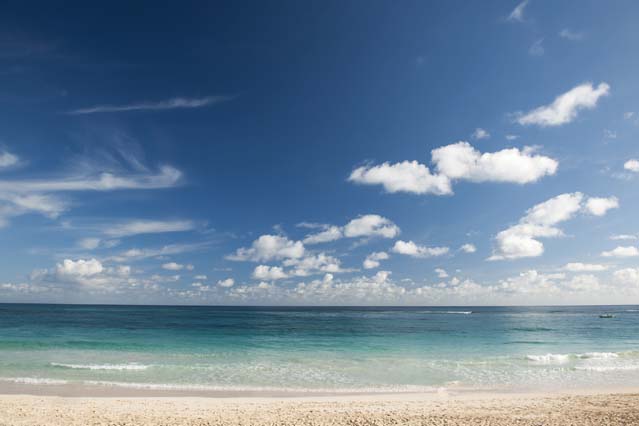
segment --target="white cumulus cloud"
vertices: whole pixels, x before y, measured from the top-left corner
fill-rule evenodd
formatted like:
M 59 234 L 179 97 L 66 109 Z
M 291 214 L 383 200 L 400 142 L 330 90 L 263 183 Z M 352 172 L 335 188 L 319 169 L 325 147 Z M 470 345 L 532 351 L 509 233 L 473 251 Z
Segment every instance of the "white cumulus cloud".
M 234 279 L 230 278 L 227 278 L 223 280 L 218 280 L 217 283 L 218 286 L 226 288 L 232 287 L 235 283 Z
M 436 268 L 435 271 L 436 275 L 437 273 L 438 278 L 443 279 L 448 278 L 449 276 L 447 272 L 447 271 L 442 268 Z
M 417 244 L 412 241 L 407 241 L 397 240 L 392 249 L 393 252 L 417 258 L 425 258 L 444 255 L 449 252 L 449 247 L 429 247 Z
M 300 258 L 304 256 L 305 252 L 305 247 L 301 241 L 293 241 L 283 236 L 277 235 L 267 235 L 261 236 L 252 243 L 251 247 L 238 249 L 234 254 L 227 256 L 227 259 L 237 261 L 262 261 L 279 260 L 293 258 Z
M 93 276 L 99 274 L 105 270 L 101 262 L 94 258 L 89 259 L 79 259 L 75 261 L 70 259 L 64 259 L 62 263 L 58 263 L 56 267 L 56 273 L 61 277 L 80 277 L 80 278 Z
M 597 272 L 604 271 L 608 269 L 608 265 L 596 264 L 592 264 L 577 262 L 568 263 L 561 269 L 571 272 Z
M 341 227 L 335 226 L 328 226 L 323 230 L 317 233 L 309 235 L 302 242 L 309 245 L 322 243 L 334 241 L 342 238 L 343 236 Z
M 335 273 L 344 272 L 341 267 L 341 261 L 334 257 L 323 253 L 319 253 L 314 255 L 309 255 L 302 258 L 293 258 L 284 260 L 282 265 L 292 268 L 288 275 L 299 276 L 307 276 L 319 273 Z
M 547 175 L 554 175 L 558 166 L 558 161 L 548 157 L 534 154 L 534 149 L 527 147 L 522 150 L 515 148 L 510 148 L 492 153 L 481 153 L 466 142 L 459 142 L 432 150 L 432 158 L 439 173 L 444 175 L 451 179 L 467 180 L 475 182 L 507 182 L 523 184 L 534 182 Z
M 399 163 L 391 164 L 387 162 L 376 166 L 364 166 L 354 169 L 348 180 L 356 183 L 368 185 L 382 185 L 387 192 L 391 193 L 404 192 L 418 194 L 427 194 L 444 195 L 452 193 L 451 184 L 449 180 L 446 176 L 431 174 L 428 167 L 416 161 L 404 161 Z
M 254 270 L 252 276 L 254 279 L 265 280 L 270 280 L 270 281 L 287 278 L 288 276 L 282 267 L 262 265 L 258 265 Z
M 463 244 L 460 248 L 461 251 L 467 253 L 475 253 L 476 251 L 476 246 L 470 243 L 465 243 L 467 244 Z
M 352 220 L 344 227 L 344 236 L 353 238 L 360 237 L 374 237 L 393 238 L 398 235 L 400 231 L 399 227 L 390 220 L 384 217 L 374 214 L 367 214 Z
M 632 172 L 639 173 L 639 160 L 633 159 L 629 160 L 624 163 L 624 169 Z
M 603 252 L 600 254 L 604 257 L 616 257 L 621 258 L 634 257 L 639 256 L 639 248 L 632 246 L 618 246 L 612 250 Z
M 363 166 L 356 169 L 351 173 L 349 180 L 356 183 L 372 185 L 380 184 L 390 193 L 401 192 L 442 195 L 452 194 L 452 180 L 465 180 L 475 182 L 503 182 L 524 184 L 534 182 L 545 176 L 555 174 L 559 163 L 552 158 L 536 154 L 534 148 L 526 147 L 521 150 L 517 148 L 509 148 L 491 153 L 481 153 L 465 141 L 455 143 L 432 150 L 432 161 L 438 173 L 432 173 L 428 167 L 415 161 L 406 161 L 394 164 L 385 163 L 377 166 Z
M 581 209 L 583 194 L 578 192 L 559 195 L 544 202 L 536 205 L 527 211 L 525 216 L 516 224 L 497 234 L 496 239 L 496 248 L 489 260 L 515 259 L 526 257 L 535 257 L 543 254 L 544 246 L 537 238 L 557 237 L 563 235 L 562 231 L 554 226 L 559 223 L 568 220 Z
M 602 198 L 592 197 L 587 199 L 581 192 L 562 194 L 536 205 L 527 211 L 525 216 L 516 224 L 498 233 L 495 239 L 496 247 L 489 260 L 499 260 L 541 256 L 544 251 L 544 245 L 538 238 L 550 238 L 563 236 L 563 231 L 555 226 L 560 223 L 570 219 L 580 211 L 597 216 L 604 216 L 609 209 L 618 207 L 618 200 L 614 197 Z
M 602 216 L 606 214 L 609 209 L 615 209 L 619 207 L 619 200 L 615 197 L 602 198 L 598 197 L 592 197 L 587 200 L 585 207 L 586 211 L 593 215 L 598 216 Z
M 164 263 L 162 266 L 163 269 L 173 271 L 177 271 L 185 269 L 188 270 L 192 270 L 194 269 L 193 265 L 187 264 L 181 264 L 174 262 L 167 262 L 169 263 Z
M 389 255 L 385 252 L 373 252 L 367 256 L 363 262 L 363 267 L 366 269 L 372 269 L 380 267 L 380 261 L 389 259 Z
M 610 85 L 602 81 L 596 88 L 590 83 L 586 83 L 575 87 L 567 92 L 560 95 L 549 105 L 541 106 L 523 114 L 519 114 L 516 120 L 520 125 L 538 125 L 542 127 L 557 126 L 569 123 L 577 117 L 579 111 L 583 109 L 591 109 L 595 107 L 600 98 L 609 94 Z
M 639 286 L 639 268 L 624 268 L 626 269 L 621 269 L 614 272 L 613 275 L 616 281 L 623 285 L 630 286 Z
M 398 235 L 400 231 L 399 227 L 392 222 L 391 220 L 376 214 L 362 215 L 352 220 L 342 227 L 327 225 L 321 225 L 322 231 L 309 235 L 303 240 L 304 244 L 315 244 L 333 241 L 343 238 L 373 237 L 392 238 Z

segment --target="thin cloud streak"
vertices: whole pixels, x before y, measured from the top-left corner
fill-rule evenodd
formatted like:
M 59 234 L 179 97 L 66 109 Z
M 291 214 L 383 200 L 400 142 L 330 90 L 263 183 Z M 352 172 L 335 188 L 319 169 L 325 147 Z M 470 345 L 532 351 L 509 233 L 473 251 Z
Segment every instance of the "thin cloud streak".
M 526 7 L 528 4 L 528 0 L 524 0 L 524 1 L 518 4 L 512 11 L 508 17 L 507 20 L 513 22 L 519 22 L 523 21 L 524 17 L 524 11 Z
M 155 111 L 179 109 L 188 109 L 205 107 L 234 99 L 236 96 L 211 96 L 202 98 L 185 98 L 179 97 L 156 102 L 144 102 L 125 105 L 100 105 L 68 111 L 67 114 L 72 115 L 80 115 L 100 113 L 126 112 L 133 111 Z
M 157 174 L 150 174 L 128 175 L 120 176 L 110 173 L 102 173 L 98 178 L 86 178 L 82 177 L 78 178 L 39 180 L 0 180 L 0 192 L 15 193 L 59 192 L 74 191 L 107 191 L 127 189 L 155 189 L 173 187 L 178 183 L 182 175 L 180 171 L 170 166 L 162 166 Z
M 104 232 L 107 235 L 111 237 L 123 237 L 144 234 L 151 234 L 177 232 L 182 232 L 194 230 L 196 227 L 195 223 L 189 220 L 168 221 L 146 220 L 138 220 L 130 222 L 115 225 Z

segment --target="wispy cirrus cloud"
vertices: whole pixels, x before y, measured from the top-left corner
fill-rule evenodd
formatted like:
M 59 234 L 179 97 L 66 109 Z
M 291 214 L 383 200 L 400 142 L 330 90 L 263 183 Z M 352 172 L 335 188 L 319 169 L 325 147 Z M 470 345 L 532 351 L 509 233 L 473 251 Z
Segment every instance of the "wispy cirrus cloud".
M 0 151 L 0 169 L 7 168 L 17 165 L 19 162 L 19 158 L 18 156 L 7 151 Z
M 202 250 L 210 246 L 211 242 L 209 240 L 204 242 L 181 244 L 171 244 L 156 248 L 132 248 L 121 252 L 113 256 L 107 258 L 106 260 L 117 262 L 134 261 L 144 260 L 149 258 L 169 256 Z
M 529 0 L 525 0 L 520 3 L 512 10 L 507 19 L 508 21 L 515 22 L 519 22 L 523 21 L 524 17 L 524 13 L 525 9 L 528 4 Z
M 158 172 L 128 173 L 117 173 L 105 172 L 96 176 L 89 176 L 83 175 L 63 177 L 54 177 L 49 179 L 13 180 L 0 180 L 0 226 L 6 225 L 8 218 L 30 213 L 38 213 L 54 219 L 69 208 L 69 202 L 59 194 L 74 192 L 102 192 L 122 190 L 144 190 L 168 188 L 178 185 L 182 175 L 181 171 L 170 166 L 161 166 Z
M 119 105 L 99 105 L 67 111 L 68 115 L 78 115 L 102 113 L 124 112 L 137 111 L 157 111 L 177 109 L 188 109 L 205 107 L 234 99 L 236 96 L 210 96 L 199 98 L 188 98 L 178 97 L 160 101 L 152 102 L 143 102 Z
M 571 30 L 567 28 L 560 30 L 559 35 L 560 37 L 571 41 L 579 41 L 583 40 L 584 36 L 584 33 L 580 32 L 576 32 Z
M 543 38 L 535 41 L 530 47 L 528 51 L 528 53 L 532 56 L 543 56 L 545 52 L 545 47 L 544 49 L 543 43 L 544 39 Z
M 91 191 L 107 191 L 131 189 L 154 189 L 170 187 L 176 185 L 182 176 L 180 171 L 170 166 L 161 166 L 158 173 L 120 175 L 107 172 L 103 173 L 96 177 L 79 177 L 57 178 L 38 180 L 0 180 L 0 193 L 6 192 L 21 193 L 56 192 Z
M 195 229 L 196 225 L 193 221 L 187 220 L 159 221 L 161 220 L 137 220 L 114 225 L 105 230 L 104 233 L 111 237 L 123 237 L 144 234 L 148 234 L 165 233 L 190 231 Z

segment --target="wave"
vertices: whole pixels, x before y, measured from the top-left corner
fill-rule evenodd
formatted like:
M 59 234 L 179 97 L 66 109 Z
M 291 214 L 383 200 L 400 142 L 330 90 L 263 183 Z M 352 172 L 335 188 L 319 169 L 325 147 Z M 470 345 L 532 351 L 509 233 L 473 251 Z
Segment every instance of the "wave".
M 5 381 L 14 383 L 18 384 L 41 385 L 65 385 L 70 382 L 66 380 L 47 378 L 42 378 L 20 377 L 14 378 L 0 378 L 0 381 Z
M 88 386 L 95 386 L 147 390 L 170 391 L 213 392 L 271 392 L 294 393 L 307 393 L 312 394 L 323 393 L 338 394 L 401 393 L 429 393 L 440 392 L 447 389 L 443 387 L 410 385 L 402 385 L 369 387 L 335 388 L 316 388 L 265 386 L 204 385 L 196 384 L 154 383 L 85 380 L 81 381 L 74 381 L 46 378 L 14 377 L 3 377 L 0 381 L 30 385 L 61 385 L 78 384 Z M 457 383 L 451 383 L 452 387 Z
M 639 365 L 619 365 L 615 366 L 577 366 L 574 368 L 575 370 L 584 371 L 602 372 L 625 371 L 634 371 L 639 370 Z
M 455 314 L 468 315 L 473 314 L 473 311 L 453 311 L 433 310 L 428 310 L 424 311 L 420 311 L 419 313 L 432 314 Z
M 532 332 L 544 332 L 553 331 L 553 329 L 544 327 L 516 327 L 512 328 L 513 331 Z
M 554 354 L 550 353 L 541 355 L 526 355 L 526 359 L 530 361 L 542 363 L 565 363 L 571 360 L 586 359 L 594 359 L 598 360 L 619 358 L 622 355 L 630 355 L 635 352 L 624 352 L 620 353 L 610 352 L 586 352 L 588 353 L 572 354 Z
M 578 354 L 577 357 L 581 359 L 606 359 L 617 358 L 620 356 L 618 353 L 610 352 L 587 352 L 589 353 Z
M 138 371 L 147 369 L 151 366 L 140 364 L 71 364 L 51 362 L 50 365 L 56 367 L 72 369 L 93 370 L 136 370 Z
M 527 355 L 526 358 L 527 360 L 540 363 L 564 363 L 569 362 L 571 356 L 567 354 L 549 354 L 542 355 Z
M 373 387 L 331 388 L 314 388 L 292 387 L 264 386 L 249 386 L 215 385 L 181 384 L 147 383 L 124 382 L 110 381 L 84 381 L 83 383 L 87 385 L 102 386 L 107 386 L 147 390 L 199 391 L 226 392 L 275 392 L 298 393 L 398 393 L 421 392 L 435 392 L 441 390 L 441 387 L 409 385 L 383 386 Z

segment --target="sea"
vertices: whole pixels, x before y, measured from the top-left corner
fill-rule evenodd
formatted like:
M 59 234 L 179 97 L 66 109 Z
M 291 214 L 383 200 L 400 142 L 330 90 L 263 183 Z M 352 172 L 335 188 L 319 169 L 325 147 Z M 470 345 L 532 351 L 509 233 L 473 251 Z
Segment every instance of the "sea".
M 82 385 L 115 389 L 165 390 L 180 391 L 328 393 L 425 392 L 447 389 L 515 391 L 636 386 L 639 382 L 639 306 L 490 307 L 235 307 L 0 304 L 0 383 L 44 387 L 51 385 Z

